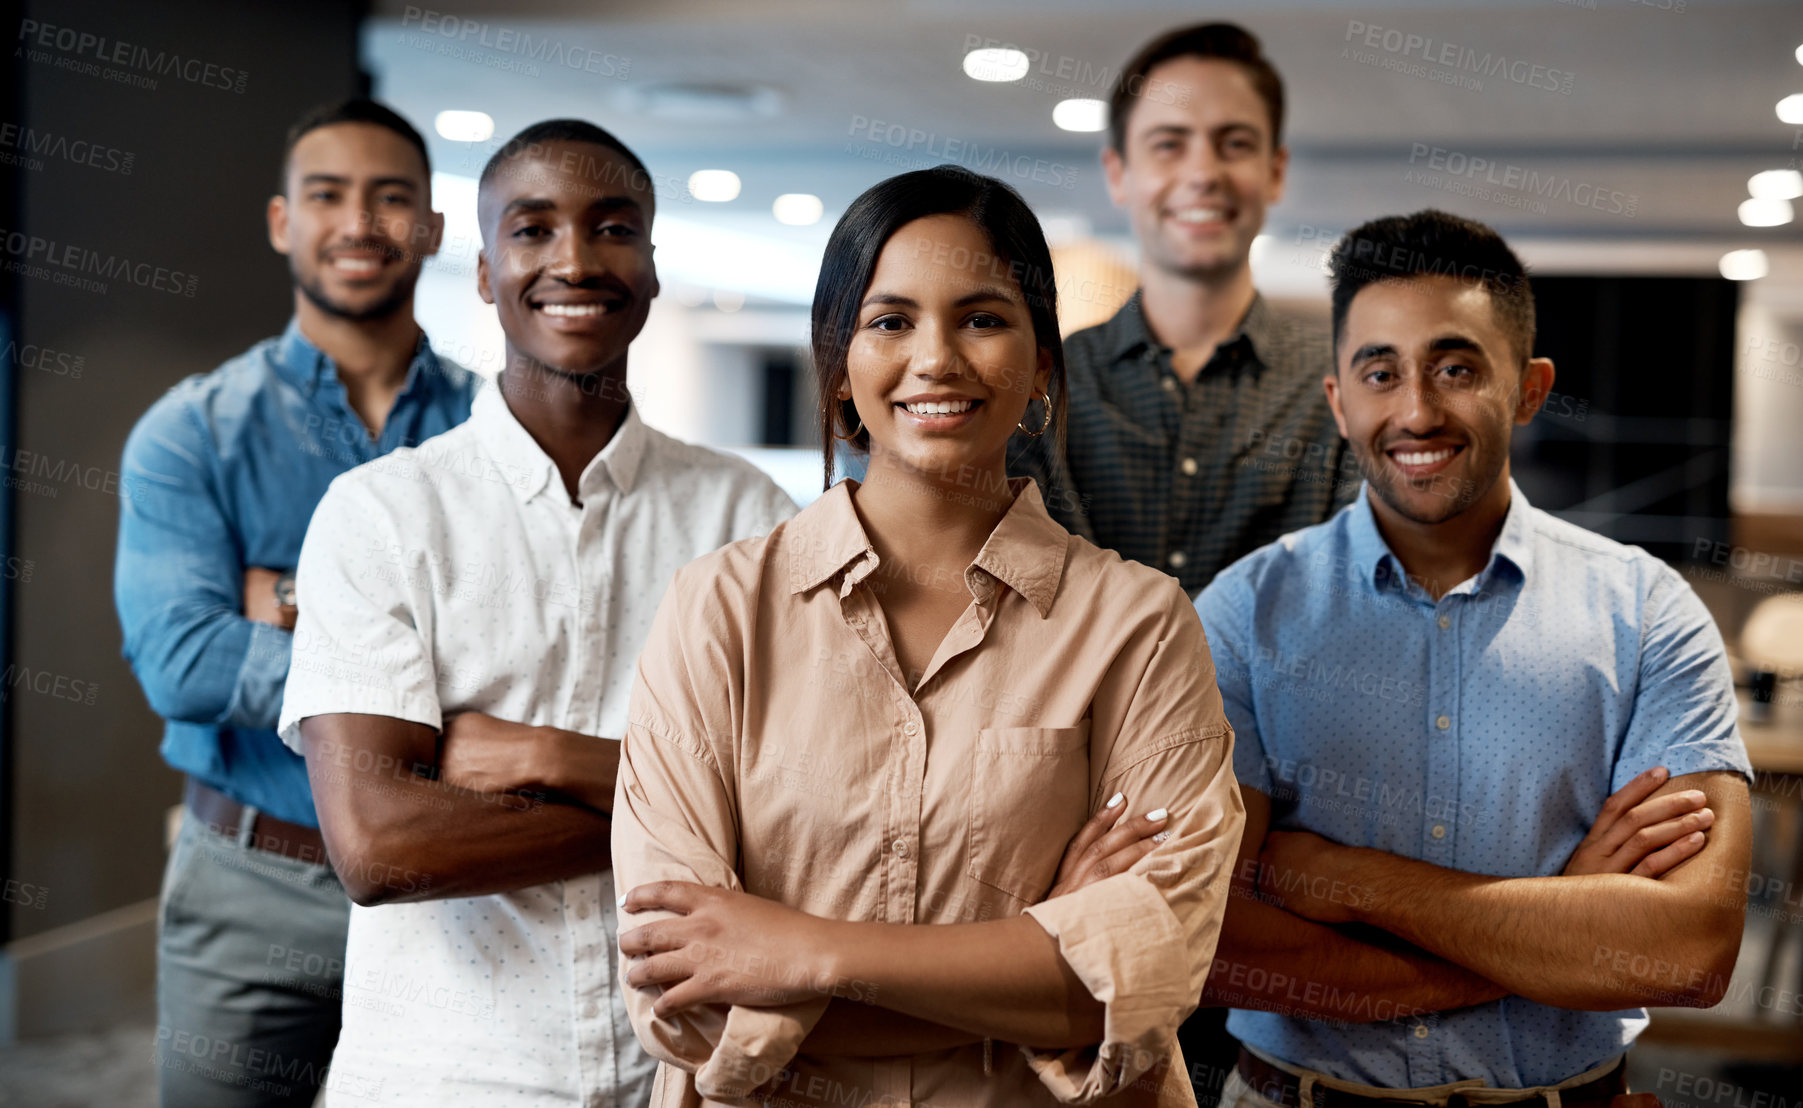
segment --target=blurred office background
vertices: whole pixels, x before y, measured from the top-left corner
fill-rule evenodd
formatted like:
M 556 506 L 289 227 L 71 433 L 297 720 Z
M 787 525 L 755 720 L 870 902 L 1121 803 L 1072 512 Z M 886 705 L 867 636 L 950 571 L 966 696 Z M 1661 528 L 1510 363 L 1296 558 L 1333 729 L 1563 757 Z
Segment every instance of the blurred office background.
M 179 780 L 156 756 L 160 728 L 122 659 L 111 594 L 119 450 L 132 423 L 164 389 L 281 330 L 290 311 L 287 269 L 267 245 L 263 216 L 287 124 L 313 103 L 366 91 L 392 104 L 428 135 L 447 240 L 419 285 L 419 318 L 440 351 L 489 376 L 500 366 L 499 326 L 474 292 L 476 174 L 499 143 L 529 122 L 566 114 L 599 121 L 635 148 L 658 178 L 657 259 L 664 290 L 632 355 L 631 388 L 647 422 L 679 436 L 748 453 L 804 503 L 820 490 L 806 316 L 822 247 L 836 217 L 859 192 L 884 176 L 949 161 L 1003 177 L 1035 206 L 1057 251 L 1067 329 L 1104 320 L 1133 289 L 1134 244 L 1101 179 L 1101 104 L 1127 56 L 1161 29 L 1202 19 L 1234 19 L 1258 34 L 1288 83 L 1291 183 L 1252 256 L 1258 286 L 1286 309 L 1326 319 L 1325 251 L 1340 231 L 1376 215 L 1436 206 L 1495 225 L 1535 271 L 1544 352 L 1559 364 L 1555 398 L 1517 441 L 1517 478 L 1536 504 L 1682 565 L 1713 608 L 1747 683 L 1762 685 L 1747 734 L 1759 767 L 1759 842 L 1741 963 L 1727 1002 L 1709 1013 L 1659 1011 L 1635 1066 L 1640 1087 L 1678 1105 L 1803 1088 L 1803 823 L 1803 666 L 1798 594 L 1803 593 L 1803 241 L 1791 210 L 1803 197 L 1803 6 L 1726 0 L 1244 0 L 1208 6 L 1147 0 L 512 0 L 508 4 L 28 2 L 8 4 L 10 28 L 47 24 L 196 58 L 235 75 L 218 82 L 99 67 L 79 44 L 13 54 L 0 122 L 112 151 L 97 161 L 33 151 L 1 127 L 0 460 L 16 479 L 0 492 L 0 846 L 7 882 L 0 920 L 0 1103 L 148 1103 L 154 907 Z M 19 233 L 180 274 L 173 281 L 71 287 L 35 266 Z

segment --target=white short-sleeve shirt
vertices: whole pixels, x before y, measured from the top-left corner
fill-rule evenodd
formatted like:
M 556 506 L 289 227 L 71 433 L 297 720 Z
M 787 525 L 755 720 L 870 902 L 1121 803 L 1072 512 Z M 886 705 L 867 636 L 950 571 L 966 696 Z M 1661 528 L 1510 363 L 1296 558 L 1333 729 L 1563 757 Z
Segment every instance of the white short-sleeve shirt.
M 335 479 L 312 518 L 297 568 L 298 620 L 279 727 L 284 742 L 300 751 L 299 720 L 329 713 L 374 713 L 440 727 L 445 716 L 471 709 L 520 723 L 613 738 L 624 735 L 636 659 L 663 594 L 678 567 L 729 542 L 766 532 L 797 509 L 773 482 L 744 460 L 687 444 L 650 429 L 629 409 L 614 437 L 579 477 L 580 506 L 572 503 L 553 464 L 492 387 L 478 395 L 468 423 Z M 615 976 L 616 906 L 610 871 L 491 896 L 353 908 L 345 964 L 343 1028 L 333 1063 L 334 1087 L 381 1088 L 384 1103 L 430 1105 L 633 1105 L 647 1102 L 655 1066 L 634 1039 Z

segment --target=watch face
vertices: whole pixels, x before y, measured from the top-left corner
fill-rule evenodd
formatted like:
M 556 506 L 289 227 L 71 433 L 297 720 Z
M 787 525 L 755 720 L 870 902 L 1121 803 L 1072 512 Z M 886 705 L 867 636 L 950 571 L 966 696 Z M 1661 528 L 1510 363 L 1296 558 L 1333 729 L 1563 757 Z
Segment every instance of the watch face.
M 296 606 L 295 576 L 290 573 L 279 576 L 274 585 L 275 596 L 280 605 L 290 607 Z

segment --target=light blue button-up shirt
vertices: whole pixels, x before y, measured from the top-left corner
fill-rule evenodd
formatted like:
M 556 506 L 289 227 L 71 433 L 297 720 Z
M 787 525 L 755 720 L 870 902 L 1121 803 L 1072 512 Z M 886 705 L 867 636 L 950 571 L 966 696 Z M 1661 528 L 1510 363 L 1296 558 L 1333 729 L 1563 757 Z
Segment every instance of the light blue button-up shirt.
M 400 446 L 411 446 L 465 421 L 482 379 L 434 354 L 423 335 L 380 437 L 374 440 L 351 407 L 333 362 L 291 323 L 280 338 L 265 340 L 211 372 L 178 383 L 142 416 L 127 441 L 122 462 L 122 511 L 115 572 L 115 600 L 124 634 L 124 651 L 153 709 L 167 720 L 161 751 L 169 765 L 282 820 L 318 826 L 303 760 L 284 747 L 274 731 L 291 654 L 292 635 L 281 628 L 244 619 L 242 578 L 245 568 L 293 569 L 311 513 L 335 476 Z
M 1752 774 L 1736 725 L 1736 702 L 1721 636 L 1701 602 L 1676 572 L 1641 549 L 1616 543 L 1533 508 L 1512 481 L 1509 512 L 1485 569 L 1436 601 L 1407 575 L 1381 537 L 1365 490 L 1333 518 L 1260 549 L 1219 574 L 1197 600 L 1235 738 L 1234 761 L 1239 782 L 1272 797 L 1272 830 L 1309 830 L 1339 843 L 1376 849 L 1462 871 L 1520 877 L 1559 875 L 1611 793 L 1651 766 L 1665 765 L 1674 776 L 1714 769 Z M 1342 1024 L 1236 1009 L 1227 1024 L 1235 1036 L 1270 1055 L 1347 1080 L 1395 1089 L 1477 1078 L 1499 1088 L 1559 1082 L 1621 1053 L 1646 1024 L 1645 1010 L 1570 1012 L 1512 995 L 1496 1002 L 1420 1018 L 1370 1024 Z

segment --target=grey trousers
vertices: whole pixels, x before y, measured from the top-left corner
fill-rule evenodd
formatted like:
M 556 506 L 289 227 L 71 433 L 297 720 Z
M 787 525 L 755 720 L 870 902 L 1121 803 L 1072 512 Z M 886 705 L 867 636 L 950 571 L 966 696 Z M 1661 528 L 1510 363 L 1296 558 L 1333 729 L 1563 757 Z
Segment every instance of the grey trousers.
M 164 1108 L 249 1108 L 253 1106 L 311 1106 L 323 1083 L 340 1028 L 344 952 L 350 904 L 331 867 L 293 860 L 248 846 L 249 813 L 237 840 L 220 834 L 190 816 L 184 820 L 165 872 L 158 932 L 157 1027 L 153 1053 Z

